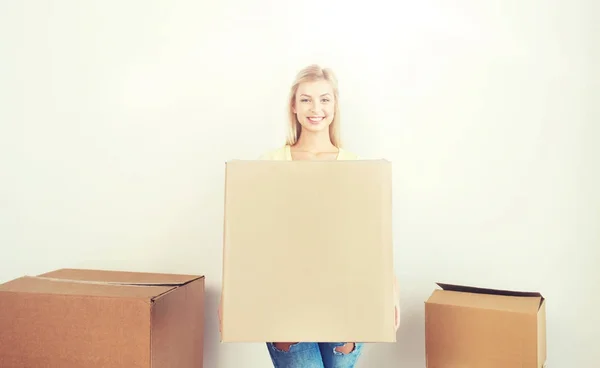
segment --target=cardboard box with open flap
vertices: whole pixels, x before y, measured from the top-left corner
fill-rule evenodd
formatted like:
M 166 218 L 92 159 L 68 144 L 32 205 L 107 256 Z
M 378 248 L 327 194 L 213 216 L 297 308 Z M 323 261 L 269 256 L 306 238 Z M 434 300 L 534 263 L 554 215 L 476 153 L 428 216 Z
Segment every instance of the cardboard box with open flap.
M 129 368 L 156 368 L 165 367 L 196 368 L 201 367 L 203 358 L 204 276 L 77 269 L 61 269 L 36 276 L 24 276 L 0 285 L 0 367 L 94 368 L 98 367 Z
M 473 368 L 485 367 L 490 368 L 541 368 L 545 366 L 546 358 L 546 316 L 545 299 L 539 292 L 526 292 L 437 283 L 441 289 L 435 289 L 425 304 L 426 368 L 452 368 L 456 367 Z

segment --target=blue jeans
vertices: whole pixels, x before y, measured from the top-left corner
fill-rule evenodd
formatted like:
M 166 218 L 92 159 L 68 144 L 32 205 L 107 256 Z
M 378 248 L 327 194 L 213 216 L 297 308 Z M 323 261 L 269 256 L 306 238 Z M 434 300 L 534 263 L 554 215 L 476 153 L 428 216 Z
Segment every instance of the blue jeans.
M 274 343 L 266 343 L 270 356 L 275 368 L 354 368 L 357 360 L 362 352 L 363 343 L 355 343 L 354 349 L 347 354 L 336 351 L 336 348 L 346 345 L 343 343 L 314 343 L 300 342 L 290 346 L 288 352 L 277 348 Z

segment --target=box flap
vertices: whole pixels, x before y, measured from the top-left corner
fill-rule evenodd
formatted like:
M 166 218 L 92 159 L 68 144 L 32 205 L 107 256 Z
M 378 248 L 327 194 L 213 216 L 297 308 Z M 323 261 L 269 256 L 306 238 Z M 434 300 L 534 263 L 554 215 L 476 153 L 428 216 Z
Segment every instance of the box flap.
M 138 298 L 151 300 L 175 288 L 172 286 L 146 286 L 109 284 L 100 282 L 95 282 L 77 281 L 62 279 L 50 279 L 37 277 L 25 276 L 0 285 L 0 293 L 4 292 L 23 293 L 64 295 L 99 297 L 115 297 Z
M 531 292 L 515 291 L 477 287 L 442 283 L 436 283 L 443 290 L 435 290 L 427 302 L 434 304 L 442 304 L 466 307 L 470 307 L 528 313 L 537 313 L 544 299 L 540 293 L 536 292 Z
M 544 299 L 540 292 L 533 292 L 515 291 L 496 289 L 468 286 L 452 284 L 442 283 L 437 283 L 438 286 L 444 290 L 484 294 L 497 295 L 512 296 L 535 297 L 539 297 Z
M 108 284 L 125 285 L 136 285 L 141 286 L 145 285 L 160 286 L 180 286 L 204 276 L 157 273 L 131 272 L 103 270 L 81 269 L 70 269 L 66 268 L 38 275 L 40 277 L 51 279 L 58 279 L 78 281 L 99 282 Z
M 203 276 L 143 273 L 76 269 L 62 269 L 35 276 L 25 276 L 0 285 L 0 292 L 8 292 L 65 295 L 71 295 L 97 297 L 110 297 L 133 298 L 153 300 L 176 288 Z

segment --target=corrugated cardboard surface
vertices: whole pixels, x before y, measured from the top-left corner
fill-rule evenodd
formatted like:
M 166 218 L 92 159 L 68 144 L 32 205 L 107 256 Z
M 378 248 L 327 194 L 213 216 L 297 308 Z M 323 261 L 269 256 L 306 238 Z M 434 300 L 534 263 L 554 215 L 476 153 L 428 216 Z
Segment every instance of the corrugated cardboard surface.
M 472 368 L 484 367 L 495 368 L 542 368 L 546 360 L 545 343 L 545 302 L 540 294 L 467 287 L 454 285 L 439 284 L 444 290 L 435 290 L 425 304 L 426 354 L 428 368 L 453 368 L 457 367 Z
M 34 277 L 23 277 L 0 285 L 0 367 L 20 368 L 25 367 L 71 368 L 90 367 L 142 368 L 173 367 L 200 367 L 202 356 L 202 325 L 204 278 L 197 276 L 66 269 Z M 182 330 L 174 331 L 164 329 L 163 325 L 184 326 Z
M 222 341 L 354 341 L 395 342 L 393 289 L 391 165 L 388 161 L 230 161 L 226 166 L 223 290 L 223 326 Z
M 203 367 L 204 319 L 204 282 L 192 282 L 156 300 L 151 312 L 152 324 L 152 368 L 162 367 L 167 368 L 172 367 L 199 368 Z

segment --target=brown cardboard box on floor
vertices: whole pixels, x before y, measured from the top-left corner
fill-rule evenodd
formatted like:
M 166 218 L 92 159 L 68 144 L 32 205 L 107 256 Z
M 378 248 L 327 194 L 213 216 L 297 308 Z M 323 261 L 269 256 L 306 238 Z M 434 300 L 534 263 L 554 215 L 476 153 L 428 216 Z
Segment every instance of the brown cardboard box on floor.
M 226 163 L 223 283 L 223 319 L 222 342 L 317 341 L 395 342 L 393 285 L 392 228 L 392 180 L 391 163 L 383 160 L 331 161 L 250 161 L 237 160 Z
M 98 367 L 125 368 L 202 368 L 203 352 L 204 276 L 69 269 L 62 269 L 33 277 L 25 276 L 0 285 L 0 367 L 13 368 L 45 367 L 50 368 L 94 368 Z
M 457 367 L 472 368 L 541 368 L 545 366 L 546 358 L 546 325 L 545 298 L 538 292 L 522 292 L 499 290 L 444 284 L 437 284 L 442 288 L 434 291 L 425 304 L 426 368 L 453 368 Z

